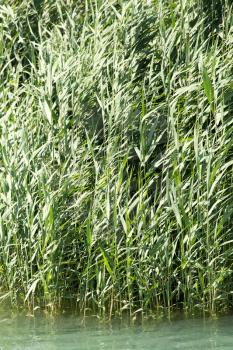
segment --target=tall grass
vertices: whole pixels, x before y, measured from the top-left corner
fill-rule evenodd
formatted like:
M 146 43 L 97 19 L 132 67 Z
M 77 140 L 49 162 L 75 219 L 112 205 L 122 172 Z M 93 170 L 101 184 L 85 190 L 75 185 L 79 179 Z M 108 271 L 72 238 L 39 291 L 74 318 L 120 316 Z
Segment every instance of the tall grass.
M 32 1 L 2 0 L 0 6 L 0 261 L 0 298 L 16 305 L 23 303 L 31 309 L 38 307 L 61 308 L 65 305 L 75 305 L 83 313 L 95 312 L 110 317 L 114 314 L 157 311 L 164 307 L 170 311 L 178 306 L 189 311 L 199 309 L 214 312 L 232 307 L 233 302 L 232 263 L 233 255 L 232 244 L 233 194 L 232 189 L 233 155 L 233 67 L 233 13 L 230 1 L 213 0 L 210 8 L 202 0 L 140 0 Z

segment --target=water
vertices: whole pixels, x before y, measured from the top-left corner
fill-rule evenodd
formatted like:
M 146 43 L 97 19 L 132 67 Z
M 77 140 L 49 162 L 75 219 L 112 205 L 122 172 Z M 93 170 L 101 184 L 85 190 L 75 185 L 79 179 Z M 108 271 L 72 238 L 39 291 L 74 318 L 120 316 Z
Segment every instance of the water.
M 213 320 L 193 319 L 187 320 L 181 319 L 170 322 L 164 321 L 151 322 L 146 324 L 134 326 L 128 326 L 116 323 L 111 326 L 103 326 L 93 321 L 84 327 L 80 319 L 73 317 L 62 317 L 55 320 L 51 320 L 40 318 L 34 318 L 19 317 L 12 319 L 0 318 L 0 349 L 3 350 L 56 350 L 93 350 L 112 350 L 134 350 L 138 349 L 147 350 L 166 350 L 185 349 L 190 350 L 194 349 L 203 350 L 215 349 L 222 350 L 233 349 L 233 316 L 226 316 L 219 319 Z

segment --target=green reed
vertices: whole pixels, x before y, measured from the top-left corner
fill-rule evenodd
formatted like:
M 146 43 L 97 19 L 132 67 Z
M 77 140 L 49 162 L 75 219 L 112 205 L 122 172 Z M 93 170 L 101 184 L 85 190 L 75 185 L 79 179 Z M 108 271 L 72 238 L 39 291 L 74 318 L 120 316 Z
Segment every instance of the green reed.
M 0 6 L 0 212 L 0 299 L 15 305 L 25 304 L 31 310 L 44 307 L 54 310 L 75 304 L 82 314 L 96 313 L 108 317 L 128 312 L 132 315 L 179 308 L 189 311 L 197 309 L 212 312 L 231 308 L 233 303 L 232 264 L 232 206 L 233 102 L 232 67 L 233 45 L 233 12 L 229 2 L 222 0 L 212 1 L 212 8 L 207 8 L 204 1 L 142 0 L 30 1 L 2 0 Z

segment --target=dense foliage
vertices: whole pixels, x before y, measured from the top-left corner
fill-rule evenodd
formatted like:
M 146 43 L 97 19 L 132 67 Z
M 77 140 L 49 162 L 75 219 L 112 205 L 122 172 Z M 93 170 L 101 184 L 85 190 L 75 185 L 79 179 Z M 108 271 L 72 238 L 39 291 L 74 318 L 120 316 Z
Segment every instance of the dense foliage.
M 82 313 L 97 312 L 111 316 L 127 310 L 131 313 L 142 311 L 146 312 L 181 307 L 187 310 L 201 309 L 213 312 L 231 307 L 233 303 L 232 261 L 233 257 L 233 193 L 232 189 L 233 171 L 233 11 L 228 0 L 79 0 L 1 0 L 0 5 L 0 298 L 16 305 L 25 302 L 31 309 L 41 306 L 59 308 L 65 304 L 76 305 Z

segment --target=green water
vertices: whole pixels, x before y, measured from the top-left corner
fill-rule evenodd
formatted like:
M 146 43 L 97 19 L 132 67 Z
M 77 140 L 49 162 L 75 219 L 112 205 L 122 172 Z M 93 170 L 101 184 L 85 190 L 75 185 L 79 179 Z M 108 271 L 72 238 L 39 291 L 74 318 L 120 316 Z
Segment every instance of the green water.
M 134 350 L 138 349 L 147 350 L 157 350 L 190 349 L 201 350 L 216 349 L 220 350 L 233 349 L 233 317 L 227 316 L 216 320 L 210 319 L 205 320 L 201 319 L 189 320 L 180 319 L 172 322 L 165 321 L 151 322 L 142 325 L 128 326 L 125 324 L 115 323 L 110 326 L 104 326 L 94 321 L 85 326 L 81 324 L 80 319 L 73 317 L 63 317 L 55 320 L 38 319 L 18 317 L 13 319 L 0 317 L 0 350 L 6 350 L 10 349 L 19 350 L 35 350 L 70 349 L 86 350 L 97 349 L 108 350 Z

